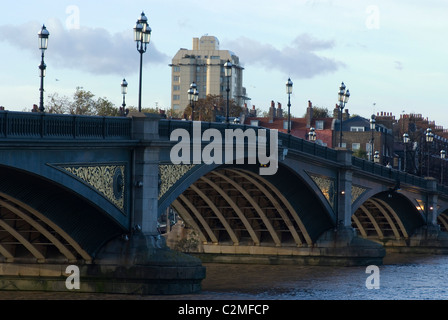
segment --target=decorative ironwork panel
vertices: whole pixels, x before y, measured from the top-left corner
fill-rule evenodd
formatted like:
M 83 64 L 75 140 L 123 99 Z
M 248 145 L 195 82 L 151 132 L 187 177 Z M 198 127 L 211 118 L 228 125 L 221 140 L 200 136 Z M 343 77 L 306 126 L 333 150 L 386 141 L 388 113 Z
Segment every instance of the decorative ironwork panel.
M 159 193 L 159 199 L 178 181 L 187 173 L 197 165 L 159 165 L 160 186 Z
M 308 173 L 308 174 L 312 179 L 318 187 L 333 209 L 334 209 L 335 201 L 335 183 L 334 179 L 324 176 Z
M 351 194 L 352 198 L 352 204 L 368 189 L 359 186 L 353 185 L 352 186 Z
M 104 164 L 92 166 L 92 165 L 75 165 L 59 165 L 58 167 L 69 173 L 88 185 L 101 194 L 122 211 L 124 211 L 125 187 L 125 165 L 109 164 Z

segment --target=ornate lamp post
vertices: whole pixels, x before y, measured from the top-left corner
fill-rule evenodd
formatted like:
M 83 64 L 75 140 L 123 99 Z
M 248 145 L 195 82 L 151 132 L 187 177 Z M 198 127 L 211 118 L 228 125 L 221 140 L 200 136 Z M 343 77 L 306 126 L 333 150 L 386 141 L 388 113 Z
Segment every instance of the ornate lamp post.
M 373 155 L 374 149 L 374 135 L 376 128 L 376 124 L 375 115 L 372 115 L 370 121 L 370 126 L 371 136 L 370 145 L 371 151 L 370 149 L 369 157 L 372 162 L 374 161 Z
M 149 27 L 147 22 L 148 20 L 143 11 L 140 18 L 138 19 L 134 28 L 134 39 L 137 45 L 137 50 L 140 54 L 140 67 L 139 90 L 139 96 L 138 109 L 140 113 L 142 109 L 141 101 L 142 91 L 142 73 L 143 53 L 145 53 L 147 49 L 147 45 L 149 44 L 150 40 L 151 32 L 151 28 Z
M 409 134 L 405 133 L 403 134 L 404 152 L 404 172 L 407 172 L 407 146 L 410 141 Z
M 317 139 L 317 135 L 315 131 L 315 128 L 312 127 L 312 129 L 311 127 L 308 136 L 309 134 L 309 141 L 315 142 Z
M 350 97 L 350 93 L 349 90 L 346 90 L 346 86 L 345 86 L 344 82 L 342 82 L 339 92 L 338 97 L 340 113 L 339 115 L 340 117 L 340 142 L 339 146 L 342 147 L 342 135 L 343 137 L 342 130 L 342 120 L 343 110 L 348 102 Z
M 192 114 L 191 116 L 193 122 L 194 120 L 194 106 L 195 108 L 194 102 L 197 102 L 199 94 L 197 88 L 197 86 L 194 81 L 190 86 L 190 88 L 187 92 L 188 96 L 192 110 Z
M 286 83 L 286 91 L 288 95 L 288 129 L 288 133 L 289 135 L 291 131 L 291 127 L 290 110 L 291 105 L 290 98 L 290 97 L 293 91 L 293 83 L 290 78 L 289 78 L 287 82 Z
M 434 140 L 434 135 L 431 128 L 427 128 L 426 133 L 427 152 L 427 177 L 429 177 L 430 169 L 429 171 L 430 161 L 430 145 Z
M 443 166 L 446 156 L 446 152 L 445 150 L 441 150 L 440 152 L 441 164 L 441 172 L 440 183 L 443 184 L 444 177 L 443 176 L 443 172 L 444 166 Z
M 224 65 L 225 76 L 227 79 L 227 86 L 226 90 L 227 94 L 227 98 L 226 117 L 226 123 L 229 123 L 229 101 L 230 83 L 230 79 L 232 75 L 232 68 L 233 66 L 229 59 Z
M 121 84 L 121 93 L 123 96 L 123 101 L 121 111 L 120 113 L 122 117 L 123 116 L 125 115 L 125 109 L 126 105 L 125 100 L 125 95 L 127 94 L 127 90 L 128 84 L 126 80 L 124 78 Z
M 39 42 L 39 48 L 41 51 L 41 64 L 39 65 L 41 81 L 40 84 L 40 103 L 39 108 L 40 112 L 44 112 L 44 97 L 43 99 L 44 91 L 44 79 L 46 71 L 46 66 L 44 62 L 44 53 L 48 46 L 48 43 L 49 33 L 44 24 L 38 34 Z
M 375 151 L 374 158 L 374 163 L 379 163 L 380 161 L 380 156 L 379 151 Z

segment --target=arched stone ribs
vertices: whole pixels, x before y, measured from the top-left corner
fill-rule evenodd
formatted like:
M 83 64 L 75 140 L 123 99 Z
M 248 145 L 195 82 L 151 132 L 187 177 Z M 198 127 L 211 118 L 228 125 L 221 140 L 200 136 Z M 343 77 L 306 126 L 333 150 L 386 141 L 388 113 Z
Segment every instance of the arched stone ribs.
M 393 238 L 398 240 L 401 239 L 407 239 L 409 235 L 402 222 L 395 211 L 383 200 L 375 198 L 371 198 L 364 203 L 355 213 L 352 218 L 352 226 L 358 230 L 362 237 L 382 240 L 383 239 Z
M 223 169 L 208 173 L 189 187 L 172 205 L 185 221 L 189 225 L 198 230 L 202 242 L 229 245 L 242 245 L 292 246 L 312 245 L 311 240 L 297 213 L 277 189 L 263 178 L 249 171 L 233 169 Z
M 83 259 L 87 262 L 90 262 L 92 258 L 83 250 L 79 246 L 71 237 L 38 212 L 17 201 L 5 195 L 0 195 L 0 254 L 5 262 L 15 262 L 19 261 L 45 263 L 46 262 L 75 262 Z

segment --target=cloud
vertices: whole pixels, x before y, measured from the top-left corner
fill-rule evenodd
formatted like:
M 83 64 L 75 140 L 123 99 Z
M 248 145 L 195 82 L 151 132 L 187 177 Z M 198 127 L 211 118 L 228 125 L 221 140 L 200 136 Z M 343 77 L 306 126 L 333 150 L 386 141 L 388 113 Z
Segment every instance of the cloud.
M 335 46 L 333 41 L 318 40 L 307 34 L 302 34 L 295 38 L 289 46 L 279 49 L 269 44 L 264 44 L 245 37 L 241 37 L 236 40 L 226 42 L 226 46 L 232 49 L 240 58 L 243 63 L 250 64 L 257 64 L 269 69 L 275 68 L 289 75 L 299 78 L 311 78 L 323 74 L 332 73 L 345 66 L 344 63 L 318 55 L 316 51 L 331 49 Z
M 399 71 L 403 70 L 403 66 L 402 62 L 398 61 L 394 61 L 394 65 L 396 70 L 401 70 Z
M 61 68 L 82 70 L 88 73 L 105 75 L 109 74 L 126 75 L 138 72 L 139 60 L 139 54 L 136 49 L 136 45 L 133 39 L 133 30 L 112 34 L 107 29 L 83 27 L 67 30 L 59 20 L 51 19 L 46 26 L 50 33 L 48 49 L 46 53 L 46 64 Z M 20 49 L 29 50 L 35 54 L 37 50 L 37 34 L 42 26 L 34 22 L 30 22 L 21 26 L 5 25 L 0 28 L 0 41 L 6 41 Z M 169 64 L 169 57 L 156 49 L 154 44 L 150 43 L 143 59 L 144 65 L 151 64 Z M 24 35 L 23 30 L 35 30 Z M 22 35 L 17 38 L 17 34 Z

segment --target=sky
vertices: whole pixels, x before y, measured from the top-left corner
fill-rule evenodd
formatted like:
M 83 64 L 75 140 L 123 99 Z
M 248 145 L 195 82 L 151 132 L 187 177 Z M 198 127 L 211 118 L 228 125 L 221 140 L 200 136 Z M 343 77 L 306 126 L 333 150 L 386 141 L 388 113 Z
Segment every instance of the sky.
M 129 85 L 125 103 L 129 106 L 138 106 L 139 68 L 140 57 L 133 39 L 133 28 L 142 11 L 146 14 L 152 32 L 150 45 L 143 57 L 142 107 L 170 109 L 171 79 L 171 60 L 180 48 L 192 49 L 192 38 L 210 34 L 219 38 L 221 50 L 230 50 L 240 57 L 240 61 L 244 68 L 243 83 L 251 100 L 248 104 L 264 111 L 268 110 L 271 101 L 279 102 L 287 109 L 286 82 L 290 77 L 294 84 L 291 100 L 291 114 L 300 118 L 304 115 L 309 100 L 316 106 L 328 108 L 331 113 L 336 104 L 340 83 L 344 82 L 352 95 L 346 107 L 350 113 L 367 117 L 378 112 L 389 112 L 399 118 L 402 113 L 420 114 L 448 130 L 447 94 L 448 78 L 448 18 L 448 0 L 415 1 L 356 0 L 229 0 L 225 1 L 135 0 L 122 1 L 84 0 L 37 0 L 12 1 L 0 12 L 0 58 L 3 63 L 0 73 L 0 105 L 11 111 L 31 110 L 33 104 L 39 104 L 40 75 L 39 71 L 40 57 L 37 34 L 44 23 L 50 33 L 48 48 L 45 53 L 46 72 L 45 83 L 45 102 L 50 94 L 72 97 L 78 86 L 98 97 L 104 97 L 118 106 L 123 102 L 119 86 L 125 77 Z

